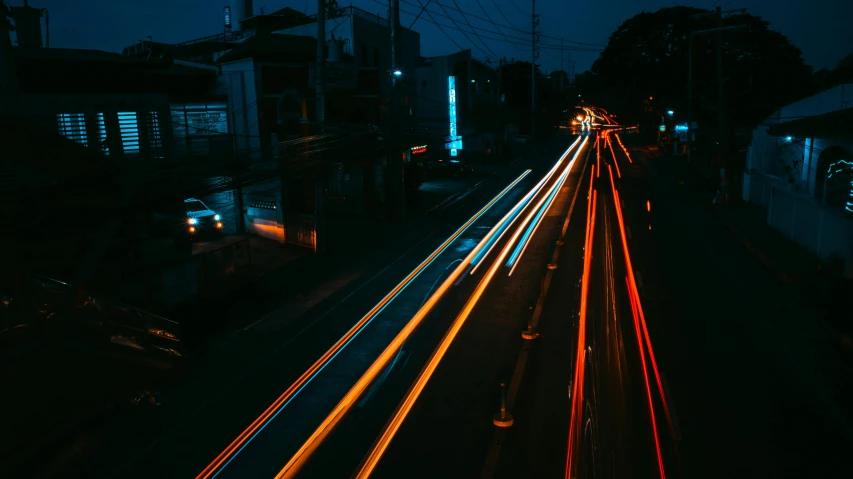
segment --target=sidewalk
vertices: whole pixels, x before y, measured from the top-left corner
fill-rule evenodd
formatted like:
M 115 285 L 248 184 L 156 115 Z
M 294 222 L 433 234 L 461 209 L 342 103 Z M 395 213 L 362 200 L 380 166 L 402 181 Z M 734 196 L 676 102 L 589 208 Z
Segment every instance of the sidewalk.
M 738 200 L 739 191 L 730 191 L 729 205 L 718 205 L 712 204 L 717 187 L 707 176 L 692 169 L 687 165 L 684 157 L 665 156 L 655 147 L 631 145 L 633 139 L 627 136 L 623 140 L 634 158 L 648 161 L 653 170 L 672 184 L 683 195 L 711 213 L 719 222 L 721 226 L 731 232 L 746 249 L 751 252 L 767 271 L 774 275 L 783 284 L 792 285 L 809 299 L 812 307 L 816 308 L 823 321 L 837 331 L 840 341 L 853 350 L 853 321 L 849 319 L 848 298 L 853 292 L 851 281 L 843 279 L 827 265 L 820 262 L 818 258 L 771 227 L 767 222 L 767 212 L 761 207 Z
M 478 174 L 447 185 L 439 195 L 427 194 L 409 213 L 406 222 L 397 223 L 359 218 L 344 218 L 338 225 L 343 233 L 350 232 L 345 241 L 325 254 L 290 255 L 286 264 L 254 280 L 249 288 L 217 301 L 209 301 L 182 312 L 213 332 L 204 342 L 191 345 L 193 354 L 171 372 L 147 383 L 145 387 L 160 392 L 164 406 L 137 414 L 113 417 L 100 407 L 89 412 L 98 418 L 84 430 L 75 431 L 78 441 L 59 450 L 45 451 L 40 457 L 47 470 L 61 470 L 69 464 L 84 464 L 92 478 L 114 470 L 135 457 L 152 453 L 148 445 L 161 444 L 166 433 L 182 437 L 199 431 L 176 429 L 214 402 L 231 402 L 234 416 L 220 419 L 222 431 L 245 427 L 257 414 L 258 401 L 266 402 L 271 393 L 278 394 L 283 386 L 276 384 L 273 391 L 254 392 L 248 386 L 251 378 L 259 374 L 281 376 L 288 369 L 300 368 L 300 361 L 317 358 L 301 358 L 296 362 L 269 362 L 270 357 L 287 350 L 290 338 L 307 323 L 319 319 L 325 310 L 356 293 L 362 285 L 378 276 L 411 250 L 412 254 L 375 282 L 369 295 L 360 293 L 352 301 L 368 302 L 379 292 L 387 292 L 400 278 L 396 275 L 411 270 L 411 263 L 420 261 L 429 243 L 418 246 L 438 226 L 449 228 L 455 219 L 424 221 L 426 213 L 447 194 L 461 194 L 486 179 Z M 213 439 L 206 436 L 187 440 L 199 442 L 199 451 Z M 279 261 L 273 248 L 265 262 Z M 509 166 L 501 165 L 492 170 L 499 174 Z M 447 216 L 468 213 L 448 210 Z M 344 321 L 336 319 L 336 328 L 345 326 Z M 316 347 L 325 347 L 322 341 L 317 341 Z M 267 364 L 261 372 L 257 364 Z M 247 383 L 235 388 L 240 381 Z

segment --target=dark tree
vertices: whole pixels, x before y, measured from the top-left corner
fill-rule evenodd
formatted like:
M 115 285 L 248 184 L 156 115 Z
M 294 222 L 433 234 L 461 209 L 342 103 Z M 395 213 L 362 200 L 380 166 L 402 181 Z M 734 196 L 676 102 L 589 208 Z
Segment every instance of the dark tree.
M 689 7 L 671 7 L 652 13 L 641 13 L 625 21 L 611 36 L 607 46 L 588 72 L 577 76 L 578 91 L 593 101 L 622 112 L 624 116 L 636 120 L 651 106 L 655 115 L 667 109 L 677 110 L 682 120 L 687 108 L 688 44 L 690 32 L 716 27 L 713 18 L 694 16 L 707 11 Z M 723 26 L 746 25 L 742 29 L 723 32 L 723 65 L 727 115 L 733 124 L 751 125 L 760 121 L 779 107 L 809 93 L 811 81 L 811 68 L 805 64 L 800 51 L 784 35 L 769 29 L 769 23 L 752 14 L 730 16 L 723 19 Z M 697 119 L 714 119 L 717 106 L 716 83 L 716 34 L 694 36 L 694 112 Z

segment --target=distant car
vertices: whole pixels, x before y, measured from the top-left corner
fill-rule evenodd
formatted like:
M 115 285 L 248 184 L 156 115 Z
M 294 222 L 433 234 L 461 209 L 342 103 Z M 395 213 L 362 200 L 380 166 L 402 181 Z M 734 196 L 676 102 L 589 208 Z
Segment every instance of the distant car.
M 200 200 L 193 198 L 184 199 L 187 219 L 187 230 L 190 236 L 194 238 L 204 236 L 218 235 L 222 234 L 223 224 L 221 216 L 212 210 Z
M 427 166 L 428 170 L 431 175 L 438 177 L 448 177 L 457 178 L 470 176 L 473 172 L 473 168 L 469 165 L 459 160 L 451 159 L 447 160 L 443 159 L 439 159 L 434 161 L 430 161 Z

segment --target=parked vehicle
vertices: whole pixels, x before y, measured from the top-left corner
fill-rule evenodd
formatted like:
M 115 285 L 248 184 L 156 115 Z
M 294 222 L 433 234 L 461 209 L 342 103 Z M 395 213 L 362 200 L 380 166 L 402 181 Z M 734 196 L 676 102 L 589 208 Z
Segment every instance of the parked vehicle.
M 193 198 L 189 198 L 184 200 L 187 218 L 187 230 L 192 238 L 197 238 L 205 236 L 214 236 L 221 235 L 223 230 L 223 224 L 221 216 L 212 210 L 200 200 Z

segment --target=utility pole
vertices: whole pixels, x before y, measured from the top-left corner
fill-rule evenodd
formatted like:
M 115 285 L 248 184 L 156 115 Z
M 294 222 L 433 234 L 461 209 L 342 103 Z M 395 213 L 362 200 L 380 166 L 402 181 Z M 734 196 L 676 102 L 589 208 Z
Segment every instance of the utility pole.
M 317 25 L 317 33 L 316 38 L 317 42 L 316 57 L 315 82 L 316 110 L 316 120 L 321 131 L 324 129 L 325 115 L 325 63 L 326 59 L 325 24 L 326 3 L 325 0 L 318 0 Z
M 561 95 L 563 92 L 563 78 L 564 74 L 563 65 L 563 40 L 561 37 L 560 42 L 560 89 Z
M 10 13 L 7 6 L 0 0 L 0 115 L 10 115 L 18 111 L 13 104 L 17 102 L 18 92 L 18 79 L 12 51 L 12 46 L 9 33 L 10 27 L 10 23 L 7 17 Z
M 502 75 L 503 66 L 505 63 L 505 58 L 500 58 L 499 60 L 497 86 L 496 96 L 497 100 L 497 124 L 495 134 L 495 145 L 497 156 L 499 160 L 503 158 L 504 149 L 503 144 L 503 128 L 502 105 L 503 101 L 502 94 Z
M 728 153 L 728 137 L 725 123 L 723 73 L 723 40 L 721 28 L 722 28 L 722 11 L 720 6 L 716 6 L 715 10 L 716 32 L 716 80 L 718 107 L 718 123 L 719 131 L 718 135 L 719 145 L 722 154 Z
M 538 57 L 537 42 L 537 34 L 538 18 L 535 7 L 536 5 L 536 0 L 532 0 L 532 49 L 531 72 L 531 142 L 535 142 L 536 107 L 536 90 L 535 86 L 536 78 L 536 61 Z
M 404 220 L 405 210 L 404 165 L 405 158 L 401 157 L 402 149 L 402 124 L 404 120 L 400 110 L 401 97 L 400 92 L 400 80 L 402 76 L 402 72 L 398 63 L 399 35 L 400 24 L 399 17 L 399 0 L 390 0 L 390 36 L 391 68 L 389 73 L 391 81 L 391 120 L 390 151 L 388 155 L 388 170 L 389 174 L 391 215 L 393 219 L 400 221 Z
M 721 31 L 745 28 L 744 24 L 721 27 L 722 13 L 744 13 L 747 9 L 737 9 L 725 11 L 721 11 L 720 6 L 713 12 L 697 14 L 693 17 L 707 17 L 713 15 L 716 19 L 717 28 L 714 28 L 696 31 L 690 33 L 688 44 L 688 59 L 687 104 L 687 161 L 691 161 L 692 156 L 693 138 L 693 113 L 692 109 L 693 93 L 693 45 L 695 36 L 714 32 L 718 33 L 717 42 L 717 87 L 718 99 L 720 102 L 718 116 L 720 130 L 724 127 L 725 120 L 723 106 L 722 55 L 722 42 Z

